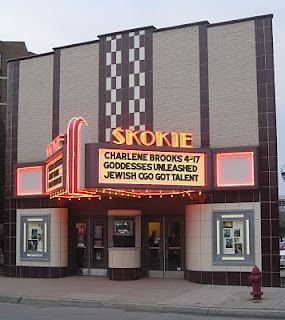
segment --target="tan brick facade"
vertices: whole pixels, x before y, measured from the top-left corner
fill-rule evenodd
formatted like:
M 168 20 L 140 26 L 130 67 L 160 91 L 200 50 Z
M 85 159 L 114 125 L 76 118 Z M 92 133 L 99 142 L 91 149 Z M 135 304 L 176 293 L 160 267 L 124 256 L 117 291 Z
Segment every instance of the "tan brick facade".
M 75 116 L 82 116 L 87 122 L 89 126 L 89 132 L 91 141 L 98 142 L 99 102 L 99 45 L 98 43 L 63 49 L 61 51 L 60 80 L 60 99 L 59 108 L 60 112 L 59 119 L 59 127 L 60 133 L 66 132 L 68 121 Z
M 200 105 L 199 50 L 199 41 L 198 26 L 154 33 L 153 38 L 153 112 L 154 130 L 173 131 L 182 131 L 193 132 L 194 141 L 193 145 L 200 147 Z
M 280 286 L 280 265 L 278 227 L 278 194 L 273 47 L 272 32 L 272 15 L 268 15 L 212 24 L 207 21 L 159 29 L 150 26 L 98 36 L 99 40 L 57 48 L 50 54 L 9 62 L 8 116 L 11 125 L 7 127 L 7 143 L 6 202 L 6 246 L 9 250 L 4 265 L 4 275 L 26 277 L 58 277 L 77 272 L 92 275 L 108 275 L 111 280 L 133 280 L 143 276 L 166 276 L 184 277 L 192 282 L 208 284 L 247 285 L 250 268 L 255 264 L 262 270 L 263 286 Z M 110 131 L 116 127 L 124 129 L 193 132 L 193 146 L 206 148 L 192 152 L 205 152 L 205 169 L 192 166 L 174 166 L 181 174 L 155 175 L 155 179 L 168 180 L 157 189 L 153 173 L 156 169 L 149 166 L 144 167 L 145 173 L 140 184 L 136 184 L 137 175 L 123 177 L 130 167 L 128 162 L 116 167 L 112 160 L 128 160 L 126 151 L 121 159 L 111 152 L 105 154 L 106 159 L 97 156 L 97 142 L 111 142 Z M 69 217 L 64 218 L 69 227 L 68 249 L 63 246 L 64 261 L 60 260 L 57 250 L 51 250 L 51 261 L 40 265 L 23 262 L 25 255 L 20 255 L 19 221 L 15 218 L 33 208 L 36 215 L 52 207 L 55 215 L 60 211 L 60 207 L 68 208 Z M 46 144 L 59 133 L 65 133 L 69 120 L 74 117 L 84 117 L 89 125 L 89 143 L 84 152 L 85 144 L 79 142 L 76 122 L 67 136 L 63 157 L 63 171 L 61 159 L 56 158 L 57 164 L 39 181 L 55 187 L 49 198 L 37 190 L 22 192 L 23 186 L 32 186 L 30 175 L 24 182 L 25 170 L 15 175 L 15 167 L 27 166 L 23 162 L 44 161 Z M 116 237 L 125 234 L 116 231 L 116 223 L 108 218 L 109 211 L 122 209 L 122 218 L 127 217 L 126 210 L 140 210 L 142 224 L 127 222 L 130 238 L 125 242 L 118 242 Z M 123 146 L 129 142 L 122 139 L 123 148 L 140 149 L 141 143 L 153 150 L 157 136 L 145 131 L 145 140 L 136 140 L 132 146 Z M 98 177 L 103 160 L 108 160 L 111 182 L 103 183 Z M 193 181 L 201 174 L 208 178 L 202 183 L 192 184 L 186 182 L 178 193 L 179 181 Z M 164 251 L 162 256 L 150 255 L 150 249 L 172 250 L 172 240 L 176 254 Z M 131 265 L 116 263 L 125 256 L 137 262 Z M 174 171 L 172 166 L 156 166 L 158 171 Z M 184 157 L 185 161 L 199 162 L 201 157 Z M 124 247 L 136 249 L 131 252 L 132 257 L 125 255 Z M 116 257 L 109 254 L 114 249 L 120 248 L 120 252 Z M 181 162 L 174 154 L 170 161 Z M 86 177 L 82 190 L 77 186 Z M 61 232 L 55 224 L 52 233 Z M 100 231 L 100 237 L 96 240 L 95 233 Z M 148 166 L 151 161 L 144 158 Z M 51 238 L 51 249 L 55 242 Z
M 46 145 L 52 140 L 52 110 L 53 88 L 53 55 L 46 56 L 20 61 L 20 68 L 19 93 L 19 102 L 18 135 L 18 162 L 28 162 L 43 161 L 46 156 Z
M 224 25 L 208 28 L 208 57 L 209 79 L 209 101 L 210 123 L 210 147 L 229 147 L 253 145 L 259 145 L 258 128 L 257 93 L 256 78 L 255 37 L 254 21 Z
M 251 21 L 240 23 L 210 27 L 208 31 L 209 103 L 210 131 L 210 139 L 211 147 L 229 147 L 251 145 L 258 145 L 258 122 L 256 94 L 256 73 L 254 23 Z M 200 106 L 199 59 L 199 26 L 191 26 L 183 28 L 153 33 L 153 124 L 154 130 L 172 131 L 192 131 L 194 138 L 194 146 L 200 147 Z M 83 116 L 89 124 L 90 140 L 98 142 L 99 88 L 99 43 L 90 44 L 61 49 L 60 78 L 59 129 L 60 133 L 65 132 L 69 120 L 74 116 Z M 52 56 L 21 61 L 20 70 L 20 96 L 19 111 L 25 113 L 22 125 L 27 126 L 26 118 L 35 113 L 36 106 L 40 100 L 39 95 L 43 102 L 40 108 L 45 111 L 36 116 L 38 122 L 51 117 L 50 109 L 52 96 Z M 46 124 L 43 130 L 48 133 L 49 138 L 41 138 L 39 143 L 27 148 L 20 149 L 31 137 L 33 133 L 19 126 L 19 132 L 24 132 L 19 137 L 19 161 L 43 160 L 34 158 L 32 154 L 43 152 L 41 142 L 50 140 L 50 124 Z M 45 87 L 41 87 L 40 75 L 47 78 Z M 27 91 L 24 86 L 38 88 L 37 90 Z M 41 68 L 48 68 L 47 72 L 41 72 Z M 39 69 L 36 64 L 42 64 Z M 42 115 L 44 119 L 39 119 Z M 24 112 L 26 107 L 28 111 Z
M 261 226 L 260 203 L 256 202 L 248 203 L 241 203 L 213 204 L 191 205 L 185 207 L 186 245 L 186 252 L 188 253 L 186 261 L 186 269 L 192 270 L 211 271 L 224 271 L 247 272 L 251 272 L 252 266 L 246 265 L 247 266 L 236 265 L 212 265 L 213 257 L 213 242 L 217 240 L 213 237 L 213 211 L 229 211 L 234 210 L 238 211 L 243 210 L 254 210 L 255 247 L 253 249 L 255 253 L 255 261 L 258 266 L 262 267 L 261 258 Z

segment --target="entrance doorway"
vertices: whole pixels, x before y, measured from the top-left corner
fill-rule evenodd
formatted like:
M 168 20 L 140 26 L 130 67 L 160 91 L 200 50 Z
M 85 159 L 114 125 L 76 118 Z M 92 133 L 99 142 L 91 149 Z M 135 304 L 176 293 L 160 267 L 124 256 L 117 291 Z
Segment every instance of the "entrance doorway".
M 74 220 L 72 224 L 72 247 L 73 258 L 72 256 L 74 273 L 81 275 L 107 275 L 107 223 L 105 218 L 95 218 L 87 217 L 89 218 L 78 219 Z
M 184 222 L 184 217 L 155 217 L 151 218 L 144 218 L 144 239 L 143 243 L 144 259 L 144 266 L 145 272 L 149 277 L 160 278 L 184 278 L 185 262 L 185 253 Z

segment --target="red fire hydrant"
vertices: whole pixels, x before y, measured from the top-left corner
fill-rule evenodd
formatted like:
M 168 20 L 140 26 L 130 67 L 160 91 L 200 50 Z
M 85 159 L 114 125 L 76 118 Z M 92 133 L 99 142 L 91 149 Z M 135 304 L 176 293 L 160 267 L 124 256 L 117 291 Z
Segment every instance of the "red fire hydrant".
M 249 277 L 249 282 L 251 286 L 252 284 L 252 290 L 251 295 L 252 295 L 254 300 L 260 300 L 263 293 L 261 290 L 261 285 L 262 277 L 261 272 L 257 266 L 255 264 L 254 266 Z

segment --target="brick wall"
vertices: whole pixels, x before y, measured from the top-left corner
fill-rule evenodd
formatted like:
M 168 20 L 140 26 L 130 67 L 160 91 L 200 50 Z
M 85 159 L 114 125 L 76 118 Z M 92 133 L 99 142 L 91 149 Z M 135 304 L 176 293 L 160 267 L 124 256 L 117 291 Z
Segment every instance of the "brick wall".
M 59 113 L 59 132 L 62 133 L 66 132 L 67 126 L 70 119 L 75 116 L 82 116 L 87 122 L 89 126 L 89 135 L 92 142 L 98 142 L 99 104 L 99 43 L 85 45 L 62 49 L 61 49 L 60 72 L 60 90 Z
M 6 76 L 7 74 L 7 65 L 6 61 L 13 58 L 25 56 L 32 55 L 32 53 L 28 52 L 26 46 L 24 42 L 20 42 L 0 41 L 0 52 L 2 55 L 2 76 Z M 6 95 L 7 87 L 7 83 L 5 79 L 1 84 L 0 87 L 0 102 L 6 102 L 7 100 L 7 93 Z
M 208 60 L 209 82 L 209 106 L 210 128 L 210 147 L 228 147 L 252 145 L 259 145 L 258 132 L 258 122 L 257 99 L 256 76 L 255 41 L 255 36 L 254 21 L 215 26 L 208 28 Z
M 24 162 L 41 161 L 45 159 L 46 153 L 46 145 L 52 140 L 52 118 L 53 62 L 53 55 L 47 55 L 47 56 L 20 61 L 19 89 L 18 124 L 18 162 Z
M 196 26 L 153 33 L 153 97 L 154 107 L 153 112 L 154 126 L 154 130 L 171 131 L 182 131 L 193 132 L 194 142 L 194 146 L 200 146 L 200 88 L 199 65 L 199 27 Z

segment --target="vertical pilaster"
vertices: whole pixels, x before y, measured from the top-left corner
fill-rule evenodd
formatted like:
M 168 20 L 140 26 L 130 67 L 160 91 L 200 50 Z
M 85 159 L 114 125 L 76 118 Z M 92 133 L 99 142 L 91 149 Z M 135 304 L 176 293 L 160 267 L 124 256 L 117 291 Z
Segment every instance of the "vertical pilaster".
M 272 20 L 272 15 L 255 19 L 256 62 L 257 70 L 257 87 L 258 109 L 259 138 L 260 152 L 259 166 L 260 172 L 260 189 L 261 211 L 261 243 L 263 280 L 263 285 L 276 287 L 280 286 L 280 268 L 279 245 L 278 187 L 277 150 L 276 115 L 275 102 L 274 70 L 273 53 Z
M 60 65 L 61 53 L 59 49 L 55 49 L 54 53 L 53 68 L 53 100 L 52 121 L 52 139 L 54 139 L 58 134 L 59 136 L 59 110 L 60 90 Z
M 13 168 L 17 161 L 18 128 L 18 110 L 19 88 L 19 71 L 20 65 L 19 61 L 13 61 L 8 63 L 8 87 L 7 106 L 6 129 L 6 141 L 5 164 L 5 198 L 4 221 L 4 275 L 10 277 L 14 277 L 17 275 L 16 264 L 16 201 L 13 197 L 14 189 L 14 179 Z
M 200 66 L 199 64 L 200 76 L 200 114 L 201 138 L 201 147 L 210 147 L 209 118 L 209 96 L 208 73 L 208 55 L 207 24 L 199 25 L 199 60 Z

